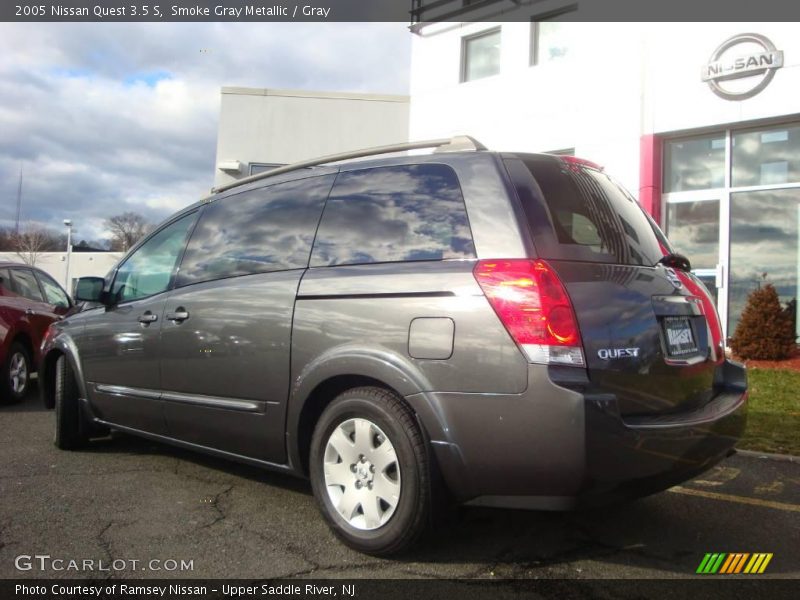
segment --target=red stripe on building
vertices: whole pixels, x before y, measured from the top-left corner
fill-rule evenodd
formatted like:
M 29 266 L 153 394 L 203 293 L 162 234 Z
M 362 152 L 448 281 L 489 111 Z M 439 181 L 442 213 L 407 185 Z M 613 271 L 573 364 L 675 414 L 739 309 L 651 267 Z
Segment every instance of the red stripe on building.
M 662 140 L 656 135 L 649 134 L 641 136 L 640 142 L 640 170 L 639 201 L 641 205 L 653 218 L 657 224 L 662 225 L 661 204 L 662 182 Z

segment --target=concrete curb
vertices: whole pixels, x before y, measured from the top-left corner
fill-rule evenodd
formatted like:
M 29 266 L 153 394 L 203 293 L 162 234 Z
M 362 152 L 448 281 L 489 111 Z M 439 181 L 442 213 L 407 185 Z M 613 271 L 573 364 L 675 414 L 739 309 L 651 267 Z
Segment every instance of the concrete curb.
M 753 458 L 768 459 L 779 461 L 796 463 L 800 463 L 800 456 L 789 455 L 760 452 L 742 449 L 736 449 L 736 454 Z

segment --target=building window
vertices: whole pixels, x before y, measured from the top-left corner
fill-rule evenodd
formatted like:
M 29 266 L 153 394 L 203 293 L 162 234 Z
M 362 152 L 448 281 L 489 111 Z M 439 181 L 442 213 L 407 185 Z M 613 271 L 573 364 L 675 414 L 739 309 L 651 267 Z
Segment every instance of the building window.
M 732 186 L 737 187 L 768 185 L 776 185 L 800 182 L 800 126 L 794 125 L 736 133 L 732 137 L 732 151 L 733 155 L 732 174 Z
M 545 64 L 570 59 L 573 44 L 571 38 L 572 29 L 568 23 L 553 21 L 539 21 L 531 23 L 531 41 L 530 64 L 534 65 Z
M 800 264 L 800 247 L 798 243 L 798 222 L 800 218 L 800 188 L 772 189 L 732 193 L 730 201 L 730 246 L 729 311 L 728 335 L 733 335 L 749 294 L 765 283 L 773 284 L 786 311 L 796 317 L 797 311 L 798 287 L 798 268 Z
M 249 163 L 249 175 L 253 175 L 271 170 L 285 165 L 281 163 Z
M 665 156 L 664 191 L 669 193 L 718 188 L 724 187 L 725 175 L 725 133 L 716 133 L 711 135 L 687 139 L 670 141 L 665 144 Z
M 500 70 L 500 51 L 501 33 L 499 28 L 473 35 L 462 39 L 461 81 L 466 82 L 499 74 Z

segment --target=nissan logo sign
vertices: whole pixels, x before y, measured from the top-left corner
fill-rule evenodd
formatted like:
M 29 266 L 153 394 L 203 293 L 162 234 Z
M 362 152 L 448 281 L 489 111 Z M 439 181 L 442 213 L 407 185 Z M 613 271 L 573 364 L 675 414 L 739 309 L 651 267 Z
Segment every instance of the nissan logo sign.
M 775 45 L 763 35 L 752 33 L 735 35 L 722 43 L 713 53 L 708 63 L 702 69 L 702 81 L 706 81 L 714 93 L 727 100 L 740 100 L 752 97 L 765 89 L 774 76 L 777 69 L 783 66 L 783 52 L 776 49 Z

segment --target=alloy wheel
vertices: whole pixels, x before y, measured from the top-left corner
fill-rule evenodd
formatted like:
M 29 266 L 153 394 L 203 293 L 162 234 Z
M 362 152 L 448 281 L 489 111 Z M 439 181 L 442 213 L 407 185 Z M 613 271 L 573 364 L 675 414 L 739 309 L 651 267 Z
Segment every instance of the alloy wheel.
M 27 386 L 29 374 L 26 356 L 20 352 L 15 352 L 10 359 L 9 368 L 9 385 L 14 394 L 20 396 L 25 392 Z

